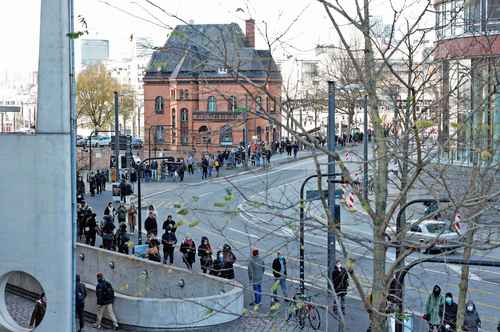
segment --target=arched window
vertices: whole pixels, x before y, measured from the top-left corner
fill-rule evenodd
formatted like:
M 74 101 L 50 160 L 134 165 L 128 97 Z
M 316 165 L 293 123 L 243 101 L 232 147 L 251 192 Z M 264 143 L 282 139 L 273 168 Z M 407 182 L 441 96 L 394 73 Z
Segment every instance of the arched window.
M 232 145 L 233 140 L 232 137 L 232 128 L 228 125 L 224 125 L 220 130 L 220 144 L 223 145 Z
M 217 105 L 216 104 L 216 100 L 215 96 L 212 96 L 208 97 L 208 103 L 207 108 L 208 112 L 216 112 Z
M 230 96 L 228 99 L 228 111 L 231 112 L 235 112 L 237 108 L 237 100 L 235 96 Z
M 259 96 L 258 95 L 255 99 L 256 103 L 256 114 L 259 115 L 262 111 L 262 98 Z
M 207 126 L 200 126 L 199 130 L 199 134 L 201 141 L 202 144 L 210 144 L 211 142 L 210 134 Z
M 164 110 L 164 100 L 162 96 L 157 96 L 155 99 L 155 113 L 158 114 L 162 114 Z
M 180 112 L 180 117 L 181 125 L 180 123 L 181 129 L 181 134 L 180 132 L 181 138 L 181 144 L 188 144 L 189 138 L 189 132 L 188 115 L 188 111 L 186 108 L 182 108 Z

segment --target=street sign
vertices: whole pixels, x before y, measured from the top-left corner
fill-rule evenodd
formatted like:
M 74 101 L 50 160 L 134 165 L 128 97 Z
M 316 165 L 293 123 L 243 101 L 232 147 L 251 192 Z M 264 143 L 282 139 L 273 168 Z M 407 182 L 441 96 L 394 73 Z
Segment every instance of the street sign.
M 19 112 L 21 111 L 21 107 L 19 106 L 0 106 L 0 113 L 5 112 Z
M 306 201 L 311 201 L 320 200 L 321 196 L 320 191 L 318 190 L 310 190 L 306 191 Z M 341 189 L 336 189 L 335 192 L 335 198 L 338 199 L 342 198 L 344 191 Z M 327 198 L 328 198 L 328 190 L 323 190 L 324 197 Z

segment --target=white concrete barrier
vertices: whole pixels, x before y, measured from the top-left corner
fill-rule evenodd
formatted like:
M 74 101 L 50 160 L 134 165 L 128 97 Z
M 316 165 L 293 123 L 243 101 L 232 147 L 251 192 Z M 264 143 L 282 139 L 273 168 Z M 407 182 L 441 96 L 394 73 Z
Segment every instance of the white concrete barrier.
M 95 314 L 96 299 L 95 294 L 96 272 L 102 272 L 107 280 L 111 282 L 115 290 L 116 295 L 114 309 L 120 324 L 145 329 L 177 329 L 196 328 L 212 326 L 229 322 L 241 317 L 244 307 L 242 285 L 235 281 L 231 281 L 149 261 L 142 260 L 138 258 L 84 245 L 77 244 L 77 272 L 89 290 L 85 310 Z

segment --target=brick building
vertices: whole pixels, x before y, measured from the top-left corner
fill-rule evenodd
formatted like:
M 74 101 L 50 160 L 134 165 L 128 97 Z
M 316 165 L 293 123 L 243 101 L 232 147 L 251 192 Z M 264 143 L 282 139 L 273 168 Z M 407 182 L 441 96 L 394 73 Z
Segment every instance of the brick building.
M 259 141 L 268 143 L 279 138 L 280 130 L 278 123 L 281 119 L 280 110 L 281 74 L 269 50 L 255 50 L 255 24 L 253 20 L 246 20 L 246 36 L 237 24 L 180 25 L 176 27 L 162 48 L 153 53 L 144 78 L 144 92 L 145 104 L 144 117 L 145 149 L 181 153 L 192 152 L 218 151 L 247 142 Z

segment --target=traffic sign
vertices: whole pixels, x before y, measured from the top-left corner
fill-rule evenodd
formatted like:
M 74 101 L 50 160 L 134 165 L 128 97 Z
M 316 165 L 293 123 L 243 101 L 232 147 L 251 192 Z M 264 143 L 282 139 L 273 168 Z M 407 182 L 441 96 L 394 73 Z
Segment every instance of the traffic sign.
M 306 191 L 306 201 L 311 201 L 320 200 L 321 196 L 320 191 L 318 190 L 310 190 Z M 342 198 L 344 191 L 341 189 L 336 189 L 335 192 L 335 198 L 338 199 Z M 328 198 L 328 190 L 323 190 L 323 194 L 325 198 Z

